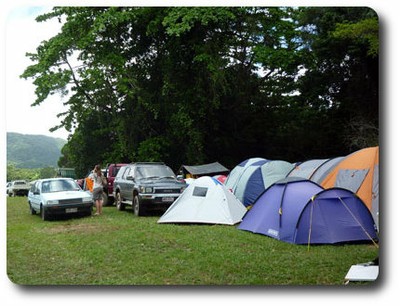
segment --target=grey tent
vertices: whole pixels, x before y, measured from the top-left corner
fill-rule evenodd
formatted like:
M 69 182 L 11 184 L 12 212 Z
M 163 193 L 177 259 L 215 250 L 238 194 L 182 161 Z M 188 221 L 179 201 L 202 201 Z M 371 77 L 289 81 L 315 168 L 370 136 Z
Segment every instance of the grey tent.
M 304 178 L 309 179 L 319 184 L 323 181 L 323 180 L 332 170 L 344 157 L 335 157 L 337 158 L 325 159 L 318 159 L 310 160 L 300 163 L 286 176 L 291 177 L 300 177 Z

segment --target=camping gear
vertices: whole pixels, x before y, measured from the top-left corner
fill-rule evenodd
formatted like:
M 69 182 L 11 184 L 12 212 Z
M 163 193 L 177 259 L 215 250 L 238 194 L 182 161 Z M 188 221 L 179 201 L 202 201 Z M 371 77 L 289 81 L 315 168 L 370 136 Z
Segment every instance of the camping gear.
M 280 180 L 272 185 L 262 193 L 243 219 L 237 229 L 245 230 L 269 236 L 276 239 L 292 243 L 294 243 L 297 221 L 299 216 L 305 205 L 312 196 L 323 190 L 318 184 L 303 178 L 290 177 Z
M 302 162 L 296 165 L 290 172 L 287 176 L 290 177 L 294 176 L 295 177 L 300 177 L 304 178 L 309 179 L 319 184 L 330 172 L 344 157 L 335 157 L 337 158 L 325 159 L 315 159 Z
M 378 278 L 379 272 L 379 257 L 376 258 L 376 259 L 370 262 L 356 264 L 351 266 L 345 277 L 345 282 L 346 286 L 350 281 L 374 281 Z
M 238 229 L 245 230 L 269 236 L 276 239 L 290 243 L 299 244 L 330 244 L 354 241 L 373 241 L 377 239 L 376 232 L 372 216 L 361 200 L 352 192 L 346 189 L 336 188 L 325 190 L 317 184 L 309 180 L 302 178 L 290 177 L 275 183 L 262 193 L 253 206 L 243 219 Z
M 353 153 L 344 158 L 326 177 L 320 184 L 323 188 L 339 187 L 347 189 L 357 194 L 365 204 L 371 212 L 376 225 L 379 227 L 379 146 L 362 149 Z
M 244 195 L 248 186 L 249 180 L 256 171 L 263 165 L 268 162 L 270 161 L 267 160 L 261 160 L 253 163 L 245 168 L 238 179 L 232 191 L 235 195 L 243 204 L 243 205 L 248 206 L 253 203 L 249 203 L 247 200 L 245 205 L 244 201 Z
M 279 160 L 270 160 L 272 161 L 261 162 L 253 164 L 239 180 L 235 192 L 236 197 L 247 207 L 251 206 L 262 192 L 274 183 L 286 177 L 289 172 L 293 169 L 294 165 L 288 162 Z
M 251 158 L 241 163 L 233 169 L 226 180 L 225 184 L 246 207 L 250 208 L 259 195 L 272 184 L 281 179 L 285 178 L 294 167 L 294 164 L 279 160 L 269 160 L 261 158 Z
M 308 179 L 310 179 L 310 178 L 316 170 L 329 160 L 330 159 L 312 159 L 314 160 L 309 160 L 299 163 L 289 172 L 287 176 L 290 177 L 300 177 Z
M 217 180 L 208 176 L 204 176 L 197 179 L 190 184 L 181 195 L 168 209 L 161 217 L 157 223 L 199 223 L 222 224 L 233 225 L 241 221 L 247 210 L 239 200 L 222 184 Z
M 246 169 L 256 163 L 265 163 L 267 160 L 263 158 L 255 157 L 257 158 L 251 158 L 244 161 L 237 165 L 229 174 L 224 184 L 227 188 L 233 192 L 235 192 L 237 185 L 238 182 L 245 171 Z M 259 165 L 255 165 L 256 168 Z
M 227 178 L 227 176 L 225 175 L 216 175 L 212 177 L 214 178 L 223 184 L 224 184 Z

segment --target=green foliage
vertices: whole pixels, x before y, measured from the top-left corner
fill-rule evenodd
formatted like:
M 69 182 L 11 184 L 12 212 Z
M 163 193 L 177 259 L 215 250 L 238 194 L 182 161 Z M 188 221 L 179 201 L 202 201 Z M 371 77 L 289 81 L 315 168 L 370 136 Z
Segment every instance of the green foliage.
M 288 244 L 265 236 L 239 230 L 235 226 L 217 225 L 191 225 L 157 224 L 158 216 L 135 217 L 131 210 L 119 211 L 114 207 L 103 207 L 103 216 L 65 219 L 43 222 L 39 216 L 33 216 L 28 213 L 26 198 L 7 198 L 7 274 L 12 282 L 22 285 L 204 285 L 237 285 L 241 286 L 252 285 L 264 286 L 273 285 L 320 285 L 332 286 L 343 285 L 344 278 L 351 265 L 371 261 L 379 255 L 379 250 L 371 244 L 356 244 L 311 246 L 310 250 L 305 246 Z M 374 283 L 362 283 L 369 286 Z
M 36 87 L 37 100 L 33 104 L 40 104 L 51 94 L 67 95 L 67 112 L 60 115 L 60 126 L 74 132 L 60 159 L 60 166 L 73 166 L 82 175 L 96 163 L 129 162 L 138 159 L 160 159 L 176 169 L 182 164 L 198 164 L 218 160 L 230 168 L 253 155 L 292 161 L 314 158 L 344 155 L 355 149 L 354 143 L 375 144 L 379 138 L 377 133 L 363 141 L 349 141 L 350 133 L 357 133 L 357 129 L 345 130 L 353 118 L 364 118 L 358 122 L 370 122 L 377 130 L 379 117 L 378 72 L 378 25 L 376 14 L 368 8 L 340 7 L 62 7 L 57 7 L 51 12 L 38 17 L 40 22 L 57 17 L 63 25 L 60 33 L 39 45 L 35 53 L 28 54 L 33 63 L 21 76 L 32 80 Z
M 337 24 L 334 32 L 332 33 L 333 37 L 340 39 L 349 39 L 353 41 L 368 45 L 368 49 L 367 54 L 373 57 L 377 57 L 379 53 L 379 23 L 377 18 L 367 18 L 355 23 L 345 23 Z
M 162 24 L 166 29 L 166 34 L 174 36 L 179 36 L 183 33 L 188 32 L 194 28 L 196 24 L 207 27 L 210 24 L 220 25 L 224 24 L 228 21 L 235 19 L 236 15 L 235 9 L 226 8 L 222 7 L 176 7 L 168 9 L 168 12 L 166 16 L 163 20 Z
M 38 169 L 34 169 L 18 168 L 13 164 L 8 162 L 7 167 L 7 176 L 6 178 L 7 182 L 17 180 L 23 180 L 32 181 L 37 179 L 40 178 L 40 174 Z
M 8 163 L 7 166 L 7 176 L 6 178 L 9 183 L 9 181 L 18 180 L 23 180 L 32 181 L 43 178 L 49 178 L 54 177 L 56 176 L 56 172 L 55 168 L 51 167 L 39 168 L 21 168 L 17 167 L 12 163 Z
M 169 145 L 164 138 L 160 137 L 156 137 L 152 138 L 149 138 L 139 144 L 138 153 L 136 160 L 139 161 L 146 161 L 153 162 L 162 161 L 166 157 L 168 157 L 168 151 Z

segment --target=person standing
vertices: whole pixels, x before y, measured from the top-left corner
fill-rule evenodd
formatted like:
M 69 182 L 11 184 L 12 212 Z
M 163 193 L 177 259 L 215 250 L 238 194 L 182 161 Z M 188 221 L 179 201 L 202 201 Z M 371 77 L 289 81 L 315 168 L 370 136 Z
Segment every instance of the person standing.
M 101 170 L 100 165 L 96 165 L 93 170 L 89 177 L 93 182 L 93 190 L 92 194 L 93 200 L 95 203 L 96 210 L 95 215 L 100 215 L 102 214 L 103 196 L 102 198 L 103 188 L 103 179 L 106 179 L 103 175 Z

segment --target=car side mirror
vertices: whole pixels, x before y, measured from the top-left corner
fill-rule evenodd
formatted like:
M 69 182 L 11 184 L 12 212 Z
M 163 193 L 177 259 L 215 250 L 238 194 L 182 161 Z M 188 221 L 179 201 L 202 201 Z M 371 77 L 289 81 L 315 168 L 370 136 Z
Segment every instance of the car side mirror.
M 38 191 L 33 192 L 34 195 L 40 195 L 40 192 Z
M 134 181 L 135 180 L 133 176 L 127 176 L 126 178 L 127 180 L 131 180 Z

